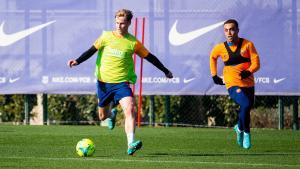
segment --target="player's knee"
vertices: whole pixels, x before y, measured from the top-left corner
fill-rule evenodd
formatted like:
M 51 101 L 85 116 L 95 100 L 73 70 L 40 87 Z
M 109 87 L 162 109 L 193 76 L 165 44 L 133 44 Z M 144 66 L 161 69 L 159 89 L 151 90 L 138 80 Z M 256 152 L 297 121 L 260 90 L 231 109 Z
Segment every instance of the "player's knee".
M 244 103 L 240 104 L 240 108 L 245 110 L 246 111 L 250 109 L 251 109 L 252 104 L 251 106 L 250 102 L 242 102 Z
M 134 111 L 133 107 L 128 107 L 124 112 L 124 113 L 127 119 L 128 118 L 134 118 Z

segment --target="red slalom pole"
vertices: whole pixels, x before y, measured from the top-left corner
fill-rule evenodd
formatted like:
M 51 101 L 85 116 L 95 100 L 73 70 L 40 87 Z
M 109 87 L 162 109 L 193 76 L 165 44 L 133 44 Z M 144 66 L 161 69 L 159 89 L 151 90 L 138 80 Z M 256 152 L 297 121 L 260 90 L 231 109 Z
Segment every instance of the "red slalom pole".
M 139 86 L 139 90 L 138 105 L 138 127 L 140 127 L 141 119 L 142 103 L 142 85 L 143 69 L 143 58 L 141 57 L 140 67 L 140 71 Z M 144 46 L 144 42 L 145 26 L 145 17 L 143 17 L 142 20 L 142 42 L 141 42 Z
M 137 37 L 138 23 L 138 18 L 135 18 L 134 23 L 134 36 Z M 134 64 L 134 72 L 136 68 L 136 55 L 135 52 L 133 56 Z M 133 98 L 135 95 L 135 83 L 134 85 L 133 83 L 132 88 Z

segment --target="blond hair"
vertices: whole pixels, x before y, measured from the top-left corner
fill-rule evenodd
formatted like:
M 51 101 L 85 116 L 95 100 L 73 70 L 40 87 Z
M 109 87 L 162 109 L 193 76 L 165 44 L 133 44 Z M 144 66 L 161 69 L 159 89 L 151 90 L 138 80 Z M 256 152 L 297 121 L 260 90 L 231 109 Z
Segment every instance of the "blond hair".
M 132 11 L 131 11 L 127 9 L 121 9 L 117 11 L 115 15 L 115 18 L 120 17 L 125 17 L 127 21 L 131 21 L 131 20 L 133 16 Z

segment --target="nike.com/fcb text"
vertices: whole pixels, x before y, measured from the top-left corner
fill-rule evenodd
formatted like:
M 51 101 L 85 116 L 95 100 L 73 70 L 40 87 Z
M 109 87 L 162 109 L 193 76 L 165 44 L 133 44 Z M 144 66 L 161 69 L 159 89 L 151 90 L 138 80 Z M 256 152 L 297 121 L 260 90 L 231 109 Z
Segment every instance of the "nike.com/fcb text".
M 180 83 L 180 79 L 179 77 L 175 77 L 171 79 L 169 79 L 165 77 L 143 77 L 142 79 L 142 83 L 173 83 L 177 84 Z

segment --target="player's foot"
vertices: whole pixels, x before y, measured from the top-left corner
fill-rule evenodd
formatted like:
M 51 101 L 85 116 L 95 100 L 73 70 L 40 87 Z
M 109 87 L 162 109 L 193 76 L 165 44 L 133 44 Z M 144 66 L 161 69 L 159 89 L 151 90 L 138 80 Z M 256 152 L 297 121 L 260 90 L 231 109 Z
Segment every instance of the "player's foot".
M 111 116 L 112 117 L 108 118 L 108 127 L 110 130 L 114 129 L 116 121 L 117 112 L 118 112 L 116 108 L 113 108 L 111 111 Z
M 128 155 L 132 155 L 138 150 L 142 147 L 142 142 L 139 140 L 136 141 L 130 144 L 128 150 L 127 151 Z
M 248 133 L 244 132 L 243 147 L 243 148 L 248 149 L 252 148 L 251 147 L 251 137 L 250 133 Z
M 244 132 L 240 131 L 237 124 L 234 126 L 234 130 L 236 133 L 236 137 L 237 137 L 236 141 L 237 139 L 237 144 L 242 147 L 243 147 Z

